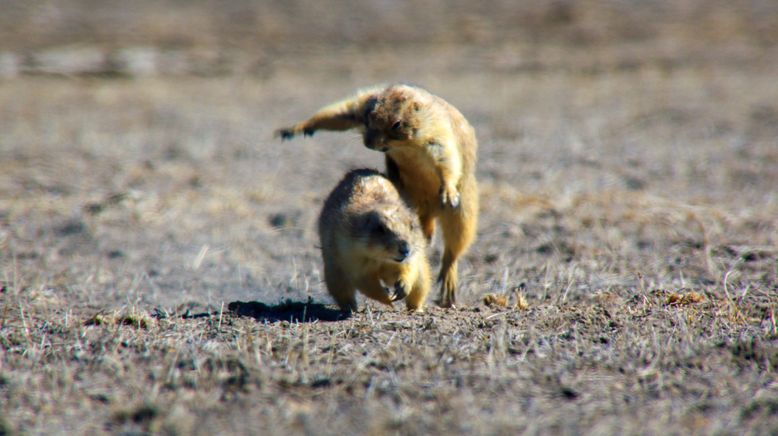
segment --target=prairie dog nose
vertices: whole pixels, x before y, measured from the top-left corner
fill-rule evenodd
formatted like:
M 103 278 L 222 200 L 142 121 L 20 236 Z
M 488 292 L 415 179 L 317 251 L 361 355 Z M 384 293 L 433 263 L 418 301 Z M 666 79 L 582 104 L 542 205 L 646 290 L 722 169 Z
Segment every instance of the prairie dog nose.
M 411 250 L 411 248 L 407 241 L 402 241 L 399 246 L 399 253 L 403 258 L 407 257 L 410 254 Z

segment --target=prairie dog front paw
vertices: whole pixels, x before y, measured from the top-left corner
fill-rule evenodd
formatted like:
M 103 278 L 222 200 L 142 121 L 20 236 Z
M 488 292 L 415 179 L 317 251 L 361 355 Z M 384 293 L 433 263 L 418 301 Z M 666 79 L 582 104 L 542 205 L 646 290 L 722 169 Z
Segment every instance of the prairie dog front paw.
M 315 129 L 311 128 L 302 128 L 298 126 L 292 126 L 294 127 L 289 127 L 277 129 L 274 133 L 274 136 L 282 139 L 283 140 L 290 140 L 299 134 L 303 134 L 303 136 L 308 137 L 313 136 Z
M 394 285 L 394 290 L 393 301 L 401 300 L 407 296 L 410 286 L 401 280 L 398 280 Z
M 448 205 L 454 208 L 458 207 L 460 203 L 460 194 L 454 185 L 445 185 L 445 184 L 441 186 L 439 193 L 440 193 L 440 199 L 441 203 L 444 207 Z

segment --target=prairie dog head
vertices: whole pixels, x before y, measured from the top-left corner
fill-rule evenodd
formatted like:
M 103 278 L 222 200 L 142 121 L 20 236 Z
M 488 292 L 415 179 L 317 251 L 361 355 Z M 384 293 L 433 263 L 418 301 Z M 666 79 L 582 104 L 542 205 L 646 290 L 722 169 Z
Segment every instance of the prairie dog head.
M 379 205 L 379 206 L 355 217 L 351 224 L 351 231 L 353 239 L 360 247 L 362 252 L 368 257 L 379 261 L 401 263 L 407 261 L 415 254 L 424 248 L 421 243 L 423 239 L 416 216 L 409 211 L 396 205 Z
M 419 129 L 419 113 L 423 108 L 422 102 L 418 101 L 413 89 L 406 86 L 397 86 L 388 88 L 366 107 L 365 122 L 364 143 L 368 148 L 384 152 L 400 143 L 414 140 Z

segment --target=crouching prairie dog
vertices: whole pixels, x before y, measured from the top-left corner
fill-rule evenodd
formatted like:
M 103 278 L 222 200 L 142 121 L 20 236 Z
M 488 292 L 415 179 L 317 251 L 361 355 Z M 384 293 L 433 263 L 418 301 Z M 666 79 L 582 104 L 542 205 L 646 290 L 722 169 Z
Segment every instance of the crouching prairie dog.
M 442 229 L 444 249 L 438 281 L 441 283 L 439 305 L 450 308 L 455 303 L 458 278 L 457 260 L 468 249 L 475 237 L 478 219 L 479 201 L 475 172 L 477 145 L 474 130 L 462 114 L 448 102 L 420 88 L 407 85 L 393 85 L 388 87 L 377 87 L 360 91 L 354 96 L 323 108 L 307 120 L 276 131 L 277 135 L 286 140 L 300 134 L 311 136 L 318 130 L 345 130 L 356 128 L 362 131 L 365 146 L 385 153 L 387 175 L 410 205 L 415 208 L 426 240 L 430 243 L 437 219 Z
M 415 215 L 407 206 L 390 180 L 375 170 L 361 169 L 349 172 L 339 183 L 326 199 L 318 222 L 325 280 L 329 292 L 343 311 L 357 311 L 356 290 L 370 298 L 389 305 L 404 298 L 408 310 L 420 312 L 423 308 L 430 286 L 429 268 L 426 256 L 426 243 Z

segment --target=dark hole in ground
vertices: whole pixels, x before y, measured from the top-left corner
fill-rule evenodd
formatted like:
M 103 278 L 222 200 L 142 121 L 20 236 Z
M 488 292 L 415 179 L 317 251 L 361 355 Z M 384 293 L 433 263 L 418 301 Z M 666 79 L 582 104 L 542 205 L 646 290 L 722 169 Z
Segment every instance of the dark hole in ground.
M 247 302 L 235 301 L 228 304 L 228 310 L 233 313 L 240 316 L 249 316 L 254 318 L 258 321 L 278 322 L 282 321 L 299 322 L 330 321 L 338 321 L 348 319 L 350 315 L 337 309 L 330 308 L 323 304 L 319 303 L 315 303 L 310 299 L 306 302 L 297 302 L 289 300 L 273 305 L 269 305 L 259 302 L 253 301 Z

